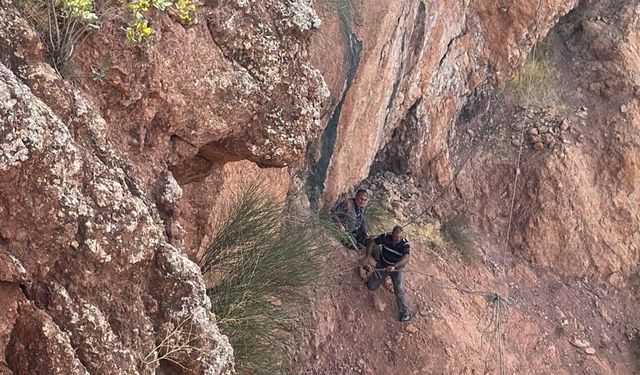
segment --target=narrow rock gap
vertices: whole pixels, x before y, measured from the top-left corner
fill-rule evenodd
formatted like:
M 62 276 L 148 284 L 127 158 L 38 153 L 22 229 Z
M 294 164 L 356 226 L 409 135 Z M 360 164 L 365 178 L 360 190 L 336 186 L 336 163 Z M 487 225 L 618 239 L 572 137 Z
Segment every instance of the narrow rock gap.
M 308 184 L 309 188 L 307 193 L 308 199 L 312 207 L 317 208 L 320 206 L 320 198 L 323 192 L 329 166 L 334 152 L 340 118 L 342 107 L 347 96 L 353 80 L 358 70 L 360 55 L 362 48 L 362 43 L 351 30 L 350 22 L 347 15 L 340 13 L 341 30 L 347 45 L 348 52 L 345 63 L 348 68 L 343 91 L 339 101 L 335 108 L 331 117 L 320 138 L 319 146 L 320 148 L 320 156 L 316 162 L 310 167 L 310 174 L 308 180 Z
M 410 106 L 400 123 L 394 130 L 388 143 L 378 151 L 371 166 L 369 176 L 384 171 L 390 171 L 397 174 L 405 174 L 409 169 L 409 164 L 410 154 L 413 148 L 411 144 L 411 140 L 418 139 L 416 135 L 419 125 L 419 121 L 417 113 L 423 98 L 421 97 Z

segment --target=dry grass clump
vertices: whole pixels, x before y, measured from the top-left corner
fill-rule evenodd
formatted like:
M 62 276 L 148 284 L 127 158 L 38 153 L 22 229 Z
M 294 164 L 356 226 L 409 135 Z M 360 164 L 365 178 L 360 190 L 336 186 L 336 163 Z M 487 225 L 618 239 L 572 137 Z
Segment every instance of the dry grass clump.
M 155 374 L 158 364 L 165 361 L 174 365 L 188 372 L 190 371 L 187 364 L 183 362 L 182 356 L 192 352 L 196 352 L 204 356 L 209 356 L 214 355 L 211 350 L 203 349 L 202 342 L 204 338 L 203 333 L 198 328 L 194 326 L 194 312 L 174 326 L 164 337 L 144 358 L 144 369 L 143 374 L 148 375 Z
M 391 231 L 394 226 L 399 224 L 392 209 L 383 204 L 382 200 L 374 195 L 370 199 L 366 207 L 366 218 L 370 235 L 375 237 L 377 235 Z
M 423 224 L 416 224 L 409 227 L 406 231 L 408 235 L 412 240 L 426 245 L 435 249 L 440 248 L 440 249 L 446 247 L 446 243 L 440 229 L 439 225 L 435 223 L 425 223 Z
M 457 215 L 443 221 L 441 227 L 442 237 L 446 243 L 448 249 L 462 257 L 462 259 L 469 261 L 477 260 L 479 256 L 475 249 L 475 244 L 478 236 L 476 232 L 472 229 L 471 224 L 468 218 L 462 215 Z
M 534 47 L 519 70 L 505 87 L 505 94 L 513 99 L 516 104 L 526 108 L 535 108 L 560 107 L 560 78 L 553 62 L 550 58 L 543 45 L 539 45 Z

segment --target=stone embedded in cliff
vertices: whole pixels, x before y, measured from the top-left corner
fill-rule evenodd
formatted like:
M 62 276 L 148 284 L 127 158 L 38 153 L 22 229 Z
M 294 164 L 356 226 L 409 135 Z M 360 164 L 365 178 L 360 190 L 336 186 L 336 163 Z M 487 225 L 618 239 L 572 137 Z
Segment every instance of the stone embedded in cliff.
M 207 145 L 211 150 L 221 155 L 237 155 L 236 159 L 248 159 L 265 166 L 281 166 L 291 163 L 303 155 L 307 143 L 319 133 L 321 127 L 319 110 L 328 93 L 324 80 L 318 71 L 309 64 L 304 38 L 308 35 L 308 30 L 319 27 L 321 21 L 306 1 L 294 2 L 267 1 L 259 3 L 249 3 L 245 11 L 240 12 L 234 7 L 222 3 L 215 6 L 206 22 L 214 42 L 229 61 L 249 74 L 251 82 L 257 89 L 243 100 L 255 109 L 251 120 L 225 137 Z M 247 105 L 241 101 L 237 103 L 240 107 Z
M 543 150 L 544 148 L 544 144 L 541 142 L 539 141 L 537 141 L 532 144 L 532 148 L 537 151 Z
M 22 292 L 14 298 L 30 300 L 19 309 L 14 326 L 1 326 L 0 338 L 10 334 L 11 342 L 0 341 L 4 345 L 9 367 L 15 374 L 60 373 L 139 374 L 166 366 L 171 359 L 185 365 L 194 373 L 230 373 L 233 367 L 232 352 L 226 338 L 217 331 L 198 267 L 167 243 L 155 209 L 109 145 L 100 141 L 100 134 L 86 139 L 75 140 L 64 123 L 4 66 L 0 65 L 0 222 L 0 256 L 12 263 L 0 267 L 2 282 L 22 284 Z M 178 325 L 189 320 L 189 333 L 198 337 L 192 343 L 198 349 L 176 353 L 166 360 L 152 360 L 169 352 L 157 344 L 176 330 L 165 327 Z M 77 97 L 74 111 L 75 121 L 96 120 L 86 102 Z M 84 124 L 89 134 L 100 128 L 97 122 Z
M 12 328 L 11 337 L 6 347 L 5 357 L 8 368 L 14 375 L 21 374 L 34 374 L 45 373 L 55 375 L 87 375 L 91 374 L 86 368 L 76 354 L 68 333 L 61 330 L 44 311 L 38 309 L 31 304 L 22 304 L 17 310 L 17 318 Z

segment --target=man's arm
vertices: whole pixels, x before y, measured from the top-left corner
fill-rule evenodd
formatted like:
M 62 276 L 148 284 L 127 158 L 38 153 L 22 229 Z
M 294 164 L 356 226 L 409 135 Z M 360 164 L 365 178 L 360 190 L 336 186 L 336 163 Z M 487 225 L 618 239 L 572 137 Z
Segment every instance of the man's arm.
M 370 236 L 368 231 L 367 216 L 366 209 L 362 209 L 364 210 L 362 218 L 361 230 L 364 235 L 365 238 L 369 238 Z
M 361 259 L 364 260 L 368 259 L 368 257 L 372 256 L 372 251 L 374 246 L 382 244 L 385 234 L 383 233 L 377 237 L 373 240 L 368 241 L 366 244 L 366 251 L 364 257 Z
M 371 258 L 372 252 L 372 250 L 375 244 L 375 242 L 373 241 L 369 241 L 366 245 L 366 250 L 364 255 L 362 259 L 361 258 L 361 262 L 363 262 L 367 261 L 370 256 Z
M 341 202 L 340 202 L 333 211 L 331 217 L 334 222 L 344 231 L 345 229 L 347 210 L 348 212 L 347 204 L 346 200 Z
M 407 253 L 394 265 L 394 268 L 397 269 L 403 268 L 406 264 L 408 264 L 410 258 L 410 254 L 408 253 Z
M 410 254 L 407 253 L 395 264 L 391 266 L 384 267 L 384 271 L 389 272 L 393 272 L 398 270 L 402 268 L 409 262 Z

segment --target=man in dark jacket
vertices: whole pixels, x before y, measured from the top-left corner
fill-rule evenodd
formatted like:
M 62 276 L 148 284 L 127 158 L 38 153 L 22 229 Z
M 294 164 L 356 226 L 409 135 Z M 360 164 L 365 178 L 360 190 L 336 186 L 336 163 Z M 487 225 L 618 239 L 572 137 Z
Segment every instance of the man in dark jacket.
M 338 204 L 332 212 L 332 218 L 345 233 L 351 237 L 351 243 L 345 244 L 349 247 L 356 245 L 358 249 L 362 250 L 366 248 L 369 237 L 366 219 L 366 204 L 368 200 L 368 192 L 362 189 L 357 191 L 355 197 L 347 199 Z
M 368 289 L 373 291 L 379 288 L 387 277 L 390 276 L 392 281 L 397 304 L 400 315 L 400 321 L 409 321 L 411 317 L 405 295 L 404 284 L 403 286 L 405 272 L 404 268 L 409 261 L 410 255 L 410 247 L 408 242 L 403 235 L 403 228 L 400 226 L 395 226 L 392 232 L 379 235 L 375 240 L 368 243 L 367 248 L 366 257 L 371 256 L 374 244 L 379 245 L 379 249 L 374 256 L 377 261 L 376 268 L 370 276 L 367 282 Z

